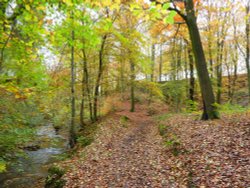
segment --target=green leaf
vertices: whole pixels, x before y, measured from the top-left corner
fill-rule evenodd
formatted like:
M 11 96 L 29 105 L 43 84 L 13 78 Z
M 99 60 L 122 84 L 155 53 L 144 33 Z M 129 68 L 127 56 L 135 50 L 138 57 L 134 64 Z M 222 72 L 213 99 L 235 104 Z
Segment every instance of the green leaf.
M 174 24 L 174 17 L 177 13 L 175 11 L 171 11 L 168 15 L 164 20 L 164 23 L 167 24 Z
M 25 21 L 31 21 L 32 20 L 32 16 L 28 13 L 27 14 L 26 13 L 24 17 Z
M 170 7 L 170 3 L 165 3 L 162 8 L 164 9 L 162 10 L 166 10 Z

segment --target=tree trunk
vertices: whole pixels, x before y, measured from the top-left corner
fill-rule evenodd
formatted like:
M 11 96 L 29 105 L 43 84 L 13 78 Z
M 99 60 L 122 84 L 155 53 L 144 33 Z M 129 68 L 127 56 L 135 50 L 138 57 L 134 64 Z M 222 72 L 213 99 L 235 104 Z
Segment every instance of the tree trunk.
M 163 81 L 162 80 L 162 65 L 163 61 L 162 63 L 163 59 L 163 55 L 162 44 L 160 44 L 160 55 L 159 68 L 159 82 Z
M 84 116 L 84 95 L 82 92 L 82 96 L 80 108 L 80 125 L 82 129 L 85 127 Z
M 83 60 L 82 69 L 82 95 L 80 111 L 80 124 L 83 129 L 85 125 L 84 118 L 84 104 L 85 102 L 84 103 L 86 93 L 86 89 L 89 96 L 89 94 L 88 89 L 89 91 L 88 78 L 87 61 L 87 57 L 84 49 L 82 49 Z M 91 117 L 92 119 L 92 113 L 90 113 L 90 118 L 92 121 Z M 91 107 L 92 108 L 92 104 Z M 92 109 L 90 110 L 92 111 Z
M 75 36 L 74 31 L 73 29 L 71 33 L 72 40 L 71 55 L 71 119 L 70 134 L 69 143 L 71 148 L 73 148 L 75 145 L 76 141 L 75 124 L 75 70 L 74 53 L 74 40 Z
M 190 72 L 190 76 L 189 91 L 189 99 L 192 101 L 194 101 L 194 96 L 195 84 L 194 69 L 194 61 L 191 49 L 192 48 L 188 47 L 188 52 L 189 62 Z
M 131 105 L 130 112 L 134 112 L 135 110 L 135 96 L 134 92 L 135 86 L 135 66 L 133 61 L 131 59 L 130 62 L 130 75 L 131 91 L 130 93 L 131 97 Z
M 93 123 L 94 119 L 93 121 L 93 107 L 92 103 L 91 94 L 89 83 L 89 73 L 87 63 L 87 57 L 84 49 L 83 48 L 82 52 L 84 60 L 83 61 L 84 80 L 84 84 L 86 88 L 85 91 L 86 95 L 87 94 L 89 109 L 89 113 L 90 119 Z
M 236 86 L 236 82 L 238 77 L 237 72 L 238 74 L 238 57 L 239 59 L 238 52 L 238 47 L 237 42 L 238 44 L 237 37 L 237 22 L 234 17 L 233 22 L 234 38 L 236 41 L 234 43 L 233 50 L 232 48 L 233 54 L 232 52 L 233 56 L 232 60 L 233 64 L 233 72 L 232 85 L 231 90 L 230 103 L 233 103 L 234 99 L 234 95 Z
M 210 77 L 213 78 L 213 61 L 212 46 L 212 35 L 211 31 L 212 33 L 211 26 L 211 14 L 209 11 L 208 16 L 208 21 L 207 19 L 208 25 L 208 39 L 207 37 L 208 43 L 208 47 L 209 61 L 210 69 L 209 67 L 210 71 Z M 209 5 L 209 8 L 211 8 L 210 6 L 212 5 Z
M 93 113 L 93 117 L 94 121 L 97 121 L 98 115 L 97 116 L 98 108 L 98 100 L 100 84 L 103 71 L 103 60 L 105 44 L 106 43 L 107 35 L 104 35 L 102 38 L 101 49 L 100 47 L 99 54 L 99 65 L 97 78 L 95 87 L 94 92 L 94 96 Z
M 172 51 L 171 53 L 172 61 L 170 65 L 171 67 L 171 72 L 170 79 L 174 81 L 176 80 L 176 63 L 177 65 L 176 60 L 177 62 L 176 53 L 176 38 L 173 38 L 172 41 L 172 45 L 171 43 L 172 47 Z
M 152 83 L 154 80 L 154 72 L 155 58 L 155 44 L 152 44 L 151 49 L 151 76 L 150 77 Z
M 179 40 L 179 43 L 178 48 L 176 52 L 177 61 L 176 62 L 176 76 L 177 80 L 181 80 L 180 74 L 178 73 L 182 72 L 181 67 L 182 53 L 183 49 L 182 51 L 182 40 Z
M 217 91 L 216 102 L 219 104 L 221 104 L 221 97 L 222 81 L 222 61 L 223 57 L 224 41 L 224 36 L 221 42 L 220 39 L 220 37 L 218 33 L 217 46 L 217 64 L 216 68 L 217 84 Z M 224 35 L 223 32 L 222 35 Z
M 195 62 L 197 70 L 200 85 L 202 96 L 204 102 L 204 106 L 202 119 L 214 119 L 218 118 L 218 114 L 214 105 L 215 103 L 215 99 L 207 67 L 204 53 L 202 44 L 198 27 L 196 22 L 196 18 L 194 10 L 194 5 L 192 0 L 187 0 L 186 2 L 186 6 L 185 6 L 187 14 L 185 18 L 186 18 L 186 22 L 188 27 L 189 32 L 193 50 L 195 58 Z
M 238 64 L 237 66 L 238 59 L 235 63 L 234 61 L 234 74 L 232 84 L 231 100 L 230 102 L 233 103 L 235 90 L 236 86 L 236 82 L 238 77 L 237 71 L 238 73 Z M 237 54 L 237 51 L 236 52 Z
M 246 59 L 245 57 L 247 71 L 248 85 L 248 100 L 250 104 L 250 14 L 249 16 L 250 10 L 250 1 L 248 1 L 248 3 L 246 7 L 246 15 L 248 16 L 246 20 Z

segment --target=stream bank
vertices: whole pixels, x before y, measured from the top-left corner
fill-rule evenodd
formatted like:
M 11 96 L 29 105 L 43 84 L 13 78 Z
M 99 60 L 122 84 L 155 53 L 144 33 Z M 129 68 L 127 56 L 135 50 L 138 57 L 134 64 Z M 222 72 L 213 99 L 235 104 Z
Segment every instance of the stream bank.
M 17 162 L 13 165 L 8 168 L 7 172 L 1 173 L 0 176 L 0 188 L 28 188 L 33 187 L 31 188 L 39 187 L 44 180 L 47 175 L 47 171 L 50 165 L 55 162 L 59 160 L 58 157 L 62 154 L 67 151 L 68 147 L 68 137 L 66 132 L 60 131 L 56 131 L 51 123 L 47 124 L 36 128 L 36 136 L 34 141 L 35 145 L 28 146 L 24 151 L 25 155 L 19 158 Z

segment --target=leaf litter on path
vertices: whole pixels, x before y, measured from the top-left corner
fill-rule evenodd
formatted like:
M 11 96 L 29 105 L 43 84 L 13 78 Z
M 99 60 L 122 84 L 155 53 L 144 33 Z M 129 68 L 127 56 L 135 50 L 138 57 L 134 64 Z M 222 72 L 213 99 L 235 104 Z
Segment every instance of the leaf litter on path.
M 164 139 L 159 135 L 158 124 L 147 112 L 143 106 L 139 106 L 136 112 L 132 113 L 126 108 L 109 116 L 101 123 L 100 128 L 94 142 L 88 147 L 78 151 L 78 155 L 64 164 L 69 168 L 68 173 L 63 177 L 67 182 L 65 187 L 70 188 L 120 188 L 173 188 L 196 187 L 203 188 L 207 187 L 216 188 L 246 188 L 250 186 L 250 117 L 249 113 L 227 116 L 223 117 L 222 120 L 210 121 L 202 121 L 194 120 L 194 116 L 175 115 L 159 123 L 164 123 L 170 131 L 178 137 L 183 152 L 176 156 L 168 148 L 164 147 Z M 126 121 L 120 121 L 126 115 Z

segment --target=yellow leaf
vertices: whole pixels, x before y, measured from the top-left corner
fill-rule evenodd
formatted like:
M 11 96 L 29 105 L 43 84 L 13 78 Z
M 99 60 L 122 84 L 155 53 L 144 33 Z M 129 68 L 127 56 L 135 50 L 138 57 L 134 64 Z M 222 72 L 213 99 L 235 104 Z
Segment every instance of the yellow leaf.
M 30 7 L 27 3 L 25 6 L 26 10 L 30 11 Z
M 46 9 L 46 7 L 42 5 L 41 5 L 37 7 L 37 10 L 42 10 L 42 11 Z
M 73 4 L 71 0 L 63 0 L 64 3 L 69 6 L 72 6 Z
M 6 163 L 4 161 L 0 161 L 0 173 L 6 171 Z
M 105 6 L 111 6 L 112 4 L 113 3 L 109 0 L 104 0 L 103 2 L 102 0 L 102 5 Z

